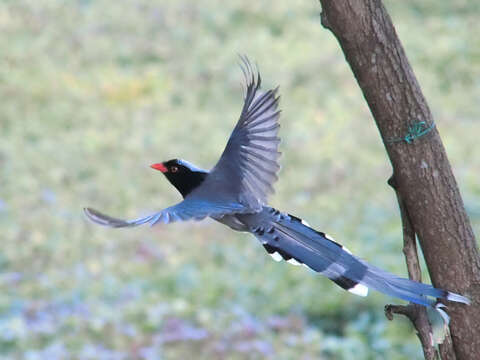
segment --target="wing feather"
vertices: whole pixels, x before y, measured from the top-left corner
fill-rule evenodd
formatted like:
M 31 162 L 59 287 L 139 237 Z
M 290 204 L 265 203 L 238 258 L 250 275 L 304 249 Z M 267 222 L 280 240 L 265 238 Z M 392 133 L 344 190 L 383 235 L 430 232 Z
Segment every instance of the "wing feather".
M 241 212 L 245 211 L 245 207 L 240 204 L 231 203 L 227 204 L 218 202 L 218 203 L 193 199 L 186 199 L 175 205 L 144 217 L 131 220 L 125 220 L 109 216 L 91 208 L 84 208 L 84 212 L 89 219 L 94 222 L 101 225 L 115 228 L 132 227 L 142 225 L 148 223 L 152 226 L 158 223 L 162 223 L 166 224 L 177 221 L 196 220 L 201 220 L 209 216 L 221 217 L 226 214 L 234 212 Z
M 252 66 L 247 57 L 241 57 L 242 64 L 241 68 L 245 78 L 246 88 L 244 103 L 240 117 L 218 162 L 211 172 L 212 178 L 221 178 L 228 182 L 230 191 L 235 192 L 240 202 L 255 210 L 259 210 L 267 201 L 268 195 L 274 192 L 273 185 L 278 178 L 276 174 L 280 168 L 278 161 L 280 154 L 278 150 L 280 139 L 277 135 L 280 126 L 278 122 L 281 111 L 277 109 L 279 98 L 277 94 L 278 88 L 272 89 L 265 92 L 260 91 L 261 83 L 261 76 Z
M 279 98 L 277 94 L 279 88 L 261 91 L 261 76 L 246 57 L 241 57 L 242 63 L 241 67 L 245 80 L 245 89 L 244 102 L 240 117 L 219 160 L 202 184 L 190 193 L 182 202 L 147 216 L 131 220 L 126 220 L 112 217 L 90 208 L 84 208 L 86 216 L 92 221 L 98 224 L 115 228 L 136 226 L 144 224 L 168 223 L 177 221 L 198 220 L 211 216 L 218 218 L 228 214 L 254 212 L 259 211 L 266 202 L 269 194 L 274 192 L 273 185 L 278 178 L 277 173 L 280 168 L 278 161 L 280 154 L 278 147 L 280 140 L 278 136 L 280 110 L 277 109 Z

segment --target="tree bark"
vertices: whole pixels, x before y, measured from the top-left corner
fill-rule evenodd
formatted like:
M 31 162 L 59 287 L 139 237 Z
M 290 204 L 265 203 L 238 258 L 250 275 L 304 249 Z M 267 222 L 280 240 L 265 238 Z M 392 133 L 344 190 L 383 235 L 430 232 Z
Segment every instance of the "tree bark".
M 418 238 L 434 286 L 468 296 L 473 301 L 470 306 L 450 302 L 446 304 L 451 318 L 450 326 L 452 350 L 448 358 L 465 359 L 478 359 L 480 352 L 480 258 L 475 238 L 444 148 L 431 113 L 386 10 L 380 0 L 320 0 L 322 7 L 322 24 L 335 35 L 356 78 L 376 122 L 392 165 L 397 194 L 401 199 L 408 214 L 411 225 Z M 420 123 L 432 131 L 417 132 L 418 139 L 405 137 L 411 126 Z M 443 354 L 450 353 L 444 348 Z
M 415 328 L 423 350 L 425 359 L 430 360 L 438 359 L 439 355 L 434 343 L 432 326 L 429 321 L 426 308 L 417 304 L 412 303 L 407 306 L 401 306 L 387 305 L 385 308 L 385 314 L 389 320 L 393 320 L 392 313 L 402 314 L 409 318 Z M 421 282 L 422 278 L 421 269 L 419 261 L 416 243 L 416 235 L 407 209 L 401 195 L 398 190 L 398 186 L 393 175 L 387 182 L 395 191 L 400 210 L 404 243 L 403 252 L 406 258 L 408 273 L 410 279 Z M 446 338 L 450 334 L 445 334 Z

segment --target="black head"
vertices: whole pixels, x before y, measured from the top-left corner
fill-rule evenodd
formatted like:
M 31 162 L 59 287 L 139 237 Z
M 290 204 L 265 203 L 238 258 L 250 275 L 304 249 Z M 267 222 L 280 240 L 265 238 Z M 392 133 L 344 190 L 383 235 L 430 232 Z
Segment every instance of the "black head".
M 162 172 L 173 186 L 181 193 L 184 198 L 193 190 L 203 182 L 208 173 L 207 171 L 198 168 L 184 160 L 177 159 L 167 161 L 151 165 L 151 167 Z

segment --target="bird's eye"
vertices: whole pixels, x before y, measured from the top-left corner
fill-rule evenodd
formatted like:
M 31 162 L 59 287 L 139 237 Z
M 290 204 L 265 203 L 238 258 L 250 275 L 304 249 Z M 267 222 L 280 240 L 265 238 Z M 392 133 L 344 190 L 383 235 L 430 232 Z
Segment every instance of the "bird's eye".
M 170 169 L 170 170 L 172 173 L 176 173 L 178 171 L 178 167 L 174 166 L 173 165 Z

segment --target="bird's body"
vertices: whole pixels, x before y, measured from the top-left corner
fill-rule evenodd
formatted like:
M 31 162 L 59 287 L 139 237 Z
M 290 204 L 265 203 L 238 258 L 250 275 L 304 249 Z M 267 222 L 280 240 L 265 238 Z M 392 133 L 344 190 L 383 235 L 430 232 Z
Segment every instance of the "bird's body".
M 242 57 L 246 86 L 244 104 L 241 115 L 217 164 L 209 171 L 201 169 L 184 160 L 175 159 L 152 165 L 154 169 L 161 171 L 172 185 L 181 193 L 184 199 L 180 203 L 145 217 L 133 220 L 122 220 L 108 216 L 90 208 L 85 209 L 86 215 L 93 221 L 99 224 L 112 227 L 129 227 L 148 223 L 152 225 L 161 222 L 165 223 L 210 217 L 237 231 L 250 232 L 258 239 L 268 253 L 277 261 L 284 260 L 295 265 L 303 265 L 327 277 L 343 288 L 358 295 L 365 296 L 371 288 L 389 295 L 426 306 L 435 307 L 448 320 L 447 316 L 442 310 L 438 299 L 469 303 L 468 299 L 460 295 L 397 276 L 377 268 L 354 256 L 351 252 L 324 233 L 315 230 L 302 220 L 290 214 L 281 212 L 267 205 L 267 196 L 273 192 L 273 184 L 277 179 L 279 151 L 278 122 L 279 116 L 277 90 L 260 91 L 261 80 L 260 75 L 255 73 L 247 59 Z

